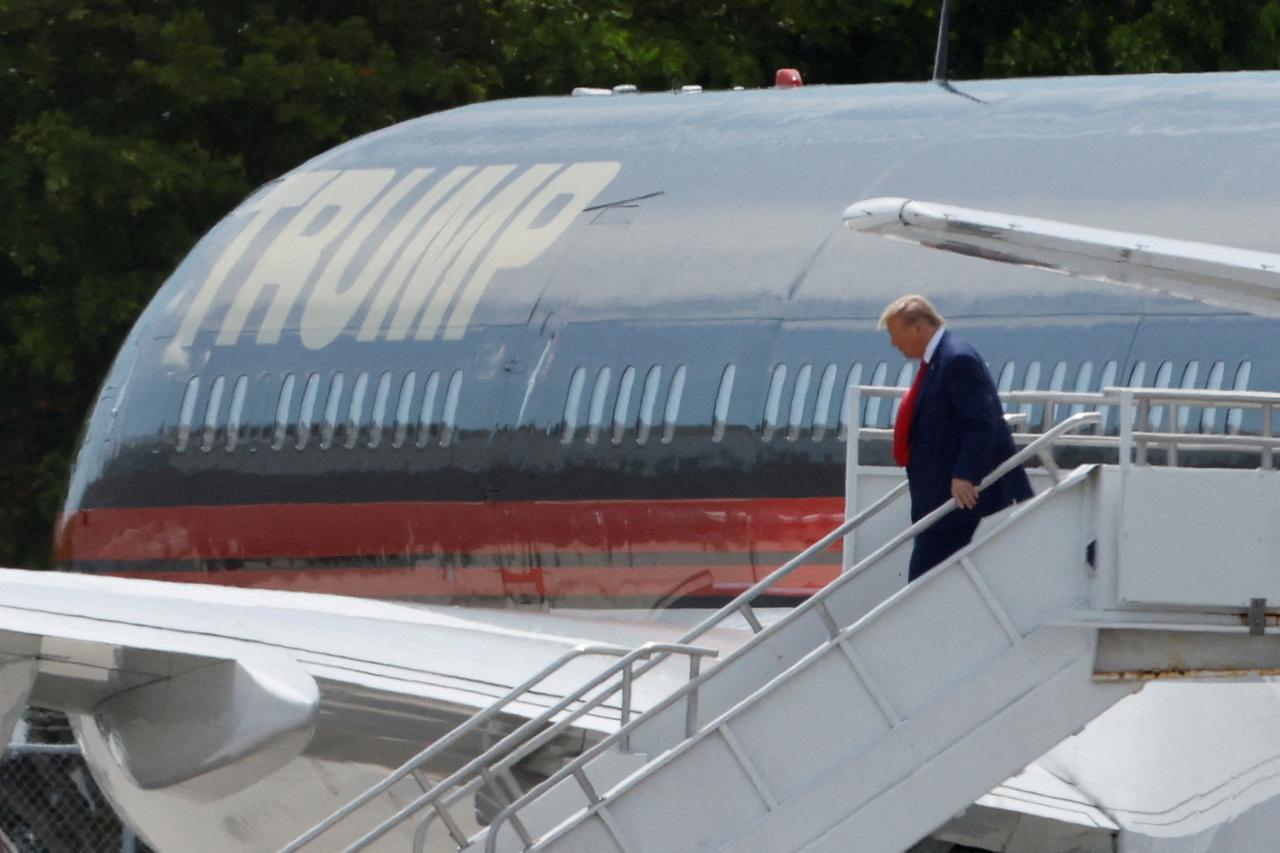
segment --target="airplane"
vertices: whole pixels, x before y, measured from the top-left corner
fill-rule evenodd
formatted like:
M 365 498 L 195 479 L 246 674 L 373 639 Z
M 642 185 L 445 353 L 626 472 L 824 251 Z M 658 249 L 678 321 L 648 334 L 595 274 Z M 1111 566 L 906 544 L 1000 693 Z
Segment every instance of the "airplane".
M 1280 74 L 1244 73 L 844 86 L 522 99 L 469 106 L 406 122 L 339 146 L 259 189 L 206 235 L 159 290 L 125 341 L 90 414 L 54 539 L 60 576 L 5 571 L 0 621 L 6 725 L 28 701 L 71 711 L 96 778 L 144 837 L 159 849 L 276 849 L 454 724 L 579 644 L 667 643 L 843 520 L 845 448 L 860 429 L 888 426 L 893 405 L 870 398 L 850 423 L 847 388 L 909 384 L 912 371 L 875 326 L 881 307 L 903 292 L 924 291 L 985 357 L 1001 390 L 1090 391 L 1111 386 L 1280 391 L 1276 311 L 1231 301 L 1224 308 L 1052 274 L 1052 263 L 950 242 L 963 257 L 849 235 L 839 214 L 859 198 L 927 199 L 941 208 L 1083 224 L 1105 234 L 1161 234 L 1187 257 L 1186 241 L 1264 253 L 1280 251 L 1269 211 L 1280 181 L 1267 167 L 1280 114 Z M 1245 849 L 1280 823 L 1270 768 L 1280 750 L 1263 726 L 1274 702 L 1254 685 L 1238 686 L 1255 715 L 1247 769 L 1225 760 L 1206 777 L 1171 779 L 1178 750 L 1146 748 L 1163 737 L 1201 757 L 1193 737 L 1221 706 L 1194 685 L 1151 685 L 936 834 L 935 839 L 1008 850 L 1018 826 L 1038 828 L 1025 850 L 1087 849 L 1122 838 L 1125 850 Z M 484 733 L 490 740 L 548 705 L 596 666 L 576 663 Z M 1220 407 L 1178 413 L 1182 431 L 1259 433 L 1258 414 Z M 801 601 L 841 571 L 841 552 L 833 548 L 767 602 L 781 607 Z M 560 741 L 525 769 L 531 777 L 618 722 L 605 716 L 583 722 L 578 745 Z M 635 701 L 654 703 L 681 675 L 666 664 Z M 864 464 L 888 464 L 887 444 L 867 438 L 857 447 Z M 720 628 L 704 642 L 726 653 L 750 635 Z M 1233 731 L 1211 741 L 1227 755 L 1244 752 Z M 446 773 L 464 759 L 449 755 L 432 772 Z

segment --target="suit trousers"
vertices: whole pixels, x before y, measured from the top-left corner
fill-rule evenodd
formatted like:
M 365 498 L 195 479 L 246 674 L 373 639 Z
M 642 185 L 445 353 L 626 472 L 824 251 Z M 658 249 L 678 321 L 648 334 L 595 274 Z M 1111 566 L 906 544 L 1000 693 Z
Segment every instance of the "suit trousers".
M 913 581 L 968 544 L 972 539 L 982 517 L 977 510 L 967 510 L 957 508 L 916 537 L 909 565 L 909 581 Z

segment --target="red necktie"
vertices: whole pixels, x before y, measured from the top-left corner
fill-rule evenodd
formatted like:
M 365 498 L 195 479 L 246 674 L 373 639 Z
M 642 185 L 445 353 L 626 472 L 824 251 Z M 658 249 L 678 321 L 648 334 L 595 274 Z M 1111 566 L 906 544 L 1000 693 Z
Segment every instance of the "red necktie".
M 910 431 L 920 385 L 927 371 L 928 362 L 922 361 L 919 369 L 910 388 L 903 397 L 895 420 L 892 451 L 895 462 L 900 466 L 906 467 L 910 459 Z

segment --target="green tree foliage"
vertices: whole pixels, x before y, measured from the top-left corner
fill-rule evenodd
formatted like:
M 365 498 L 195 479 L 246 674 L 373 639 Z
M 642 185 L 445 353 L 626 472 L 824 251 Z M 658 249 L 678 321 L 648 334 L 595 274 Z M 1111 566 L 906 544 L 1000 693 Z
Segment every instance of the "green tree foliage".
M 234 0 L 197 4 L 172 0 L 0 0 L 0 402 L 0 565 L 43 566 L 75 436 L 109 361 L 138 312 L 196 239 L 252 188 L 339 142 L 405 118 L 482 99 L 568 92 L 573 86 L 635 83 L 647 91 L 693 82 L 712 87 L 768 85 L 775 67 L 799 67 L 811 83 L 923 79 L 930 75 L 940 0 L 493 0 L 485 3 L 412 0 Z M 1275 67 L 1280 56 L 1280 0 L 955 0 L 951 44 L 953 78 Z

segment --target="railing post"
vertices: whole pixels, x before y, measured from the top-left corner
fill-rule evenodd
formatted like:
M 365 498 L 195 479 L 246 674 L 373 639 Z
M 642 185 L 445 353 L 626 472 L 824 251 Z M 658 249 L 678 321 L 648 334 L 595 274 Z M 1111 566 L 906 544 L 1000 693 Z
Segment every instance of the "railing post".
M 1122 469 L 1127 469 L 1132 465 L 1134 408 L 1134 396 L 1131 390 L 1125 389 L 1120 392 L 1119 412 L 1120 424 L 1118 455 L 1118 462 Z
M 1275 449 L 1268 440 L 1275 435 L 1276 408 L 1272 403 L 1267 403 L 1262 409 L 1262 467 L 1268 470 L 1275 466 Z
M 631 662 L 628 662 L 622 672 L 620 728 L 625 727 L 630 721 L 633 682 L 634 676 Z M 619 747 L 624 751 L 630 751 L 630 733 L 628 732 L 623 738 Z
M 686 719 L 685 734 L 686 738 L 692 737 L 697 728 L 698 704 L 698 685 L 692 683 L 696 681 L 700 672 L 701 656 L 693 653 L 690 657 L 689 680 L 692 685 L 686 700 Z
M 1141 431 L 1147 431 L 1151 429 L 1150 421 L 1151 415 L 1151 408 L 1149 399 L 1143 398 L 1138 402 L 1137 413 L 1137 421 Z M 1136 442 L 1135 465 L 1147 465 L 1148 443 L 1146 439 L 1141 439 Z
M 861 423 L 860 412 L 861 395 L 859 386 L 855 385 L 847 389 L 845 404 L 846 422 L 848 426 L 846 434 L 845 501 L 844 517 L 846 520 L 855 517 L 858 512 L 859 451 Z M 856 532 L 852 530 L 844 536 L 842 554 L 842 572 L 847 572 L 855 562 L 855 540 Z

